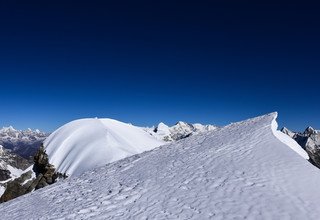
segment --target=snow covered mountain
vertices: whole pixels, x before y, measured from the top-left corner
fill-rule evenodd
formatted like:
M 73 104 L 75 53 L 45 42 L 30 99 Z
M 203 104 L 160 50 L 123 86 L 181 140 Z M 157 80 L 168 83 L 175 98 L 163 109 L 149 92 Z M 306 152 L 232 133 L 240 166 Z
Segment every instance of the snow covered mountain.
M 163 137 L 158 126 L 157 132 L 146 132 L 146 129 L 135 126 L 110 119 L 96 119 L 84 119 L 71 122 L 63 126 L 49 136 L 44 142 L 33 157 L 34 164 L 32 169 L 34 178 L 29 181 L 25 184 L 21 185 L 21 178 L 16 178 L 10 182 L 6 190 L 0 198 L 0 202 L 5 202 L 29 192 L 55 183 L 57 179 L 66 177 L 67 176 L 78 175 L 94 167 L 99 166 L 139 153 L 149 150 L 164 144 Z M 181 122 L 170 128 L 170 135 L 177 140 L 188 137 L 188 136 L 208 130 L 213 130 L 214 126 L 205 126 L 198 124 L 193 125 Z
M 194 124 L 187 123 L 185 122 L 179 121 L 179 122 L 175 124 L 176 125 L 170 127 L 163 123 L 162 122 L 157 125 L 159 126 L 148 128 L 144 128 L 144 130 L 151 134 L 153 136 L 160 140 L 167 141 L 167 142 L 180 140 L 187 137 L 198 134 L 203 132 L 210 131 L 217 129 L 217 127 L 212 125 L 203 125 L 198 123 Z
M 28 157 L 33 156 L 44 140 L 44 139 L 49 135 L 45 133 L 38 130 L 34 130 L 28 129 L 24 131 L 15 129 L 11 126 L 9 127 L 3 127 L 0 131 L 0 145 L 1 145 L 6 148 L 11 150 L 15 153 L 25 158 L 30 158 Z
M 307 152 L 310 157 L 310 162 L 314 164 L 316 166 L 320 168 L 320 132 L 316 130 L 311 127 L 307 127 L 304 132 L 295 132 L 291 131 L 287 128 L 283 128 L 281 131 L 286 134 L 293 139 Z
M 164 142 L 156 139 L 140 128 L 135 126 L 110 119 L 99 119 L 82 119 L 71 122 L 63 126 L 49 136 L 44 142 L 44 147 L 49 159 L 49 163 L 55 166 L 57 172 L 69 175 L 68 176 L 80 174 L 89 169 L 122 159 L 129 156 L 147 151 L 164 144 Z
M 15 179 L 20 177 L 31 165 L 32 164 L 25 159 L 11 152 L 0 145 L 0 197 L 4 192 L 7 187 L 7 184 L 11 181 Z
M 292 139 L 276 130 L 276 114 L 270 114 L 264 116 L 237 123 L 209 132 L 203 133 L 166 145 L 157 148 L 86 172 L 79 176 L 70 178 L 24 196 L 0 205 L 1 219 L 133 219 L 268 219 L 319 219 L 320 213 L 320 193 L 319 189 L 320 181 L 320 174 L 318 169 L 306 161 L 307 155 Z

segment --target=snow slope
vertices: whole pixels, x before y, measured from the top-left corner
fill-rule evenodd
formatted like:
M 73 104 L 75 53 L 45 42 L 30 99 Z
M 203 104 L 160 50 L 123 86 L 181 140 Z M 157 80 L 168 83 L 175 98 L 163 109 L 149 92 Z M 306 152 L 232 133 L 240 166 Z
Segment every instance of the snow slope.
M 70 176 L 80 174 L 94 167 L 103 165 L 139 153 L 150 150 L 163 144 L 163 142 L 156 139 L 140 128 L 135 126 L 110 119 L 82 119 L 71 122 L 63 126 L 49 136 L 44 142 L 44 146 L 49 158 L 49 162 L 54 165 L 57 171 L 61 173 L 65 173 Z
M 11 201 L 0 205 L 1 219 L 123 219 L 246 219 L 319 219 L 320 213 L 320 193 L 319 189 L 320 181 L 320 175 L 319 170 L 277 138 L 274 134 L 274 120 L 277 114 L 271 114 L 227 126 L 208 133 L 204 133 L 137 155 L 94 169 L 79 176 L 70 178 Z
M 282 132 L 278 130 L 277 131 L 278 125 L 275 119 L 274 119 L 272 123 L 272 130 L 274 135 L 282 142 L 287 145 L 293 150 L 305 159 L 308 160 L 309 158 L 309 157 L 306 151 L 293 139 L 289 136 Z

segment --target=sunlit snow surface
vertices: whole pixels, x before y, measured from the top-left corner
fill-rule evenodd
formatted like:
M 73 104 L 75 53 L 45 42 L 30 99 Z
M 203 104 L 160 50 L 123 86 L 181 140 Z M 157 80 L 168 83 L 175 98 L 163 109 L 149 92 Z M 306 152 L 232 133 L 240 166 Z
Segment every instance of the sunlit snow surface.
M 77 175 L 95 167 L 119 160 L 129 156 L 149 150 L 151 150 L 165 143 L 156 139 L 142 129 L 129 124 L 110 119 L 82 119 L 71 122 L 63 126 L 53 133 L 45 140 L 44 145 L 50 161 L 60 173 L 65 173 L 70 176 L 73 175 Z
M 282 142 L 274 134 L 274 119 L 277 114 L 272 114 L 230 125 L 210 132 L 190 137 L 169 145 L 165 145 L 148 152 L 133 156 L 85 173 L 80 176 L 68 179 L 0 205 L 1 219 L 148 219 L 245 219 L 319 219 L 320 213 L 319 203 L 320 199 L 320 174 L 319 170 Z

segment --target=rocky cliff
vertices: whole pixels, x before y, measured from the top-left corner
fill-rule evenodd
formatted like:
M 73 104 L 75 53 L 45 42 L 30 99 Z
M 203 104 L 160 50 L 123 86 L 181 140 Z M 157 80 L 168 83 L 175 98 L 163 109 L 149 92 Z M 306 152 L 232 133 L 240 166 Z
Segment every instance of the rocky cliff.
M 281 131 L 289 136 L 295 140 L 308 154 L 310 158 L 310 162 L 312 163 L 319 168 L 320 168 L 320 132 L 311 127 L 307 127 L 304 132 L 294 132 L 284 127 Z
M 42 145 L 38 150 L 34 157 L 34 164 L 31 169 L 27 172 L 23 173 L 20 177 L 8 182 L 6 185 L 6 189 L 0 199 L 0 202 L 5 202 L 25 194 L 44 187 L 48 185 L 52 184 L 59 178 L 66 178 L 66 176 L 55 172 L 54 166 L 49 163 L 48 155 L 46 153 Z

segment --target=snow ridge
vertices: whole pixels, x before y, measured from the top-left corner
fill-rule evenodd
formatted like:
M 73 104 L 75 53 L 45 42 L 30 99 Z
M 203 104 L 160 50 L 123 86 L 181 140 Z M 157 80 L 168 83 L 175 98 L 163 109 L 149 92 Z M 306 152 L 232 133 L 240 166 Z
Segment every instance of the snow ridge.
M 282 142 L 288 146 L 294 151 L 302 157 L 307 160 L 309 159 L 309 157 L 306 151 L 293 139 L 289 136 L 282 132 L 278 130 L 277 131 L 278 125 L 276 119 L 278 115 L 277 113 L 274 113 L 275 116 L 271 126 L 272 128 L 273 134 Z M 290 134 L 288 129 L 287 128 L 288 134 Z
M 84 173 L 79 176 L 62 181 L 33 193 L 2 204 L 0 210 L 3 219 L 133 219 L 272 219 L 318 219 L 320 215 L 320 193 L 318 189 L 320 182 L 319 170 L 292 150 L 274 135 L 274 121 L 276 117 L 275 113 L 229 125 L 210 132 L 204 133 L 130 157 Z
M 89 169 L 122 159 L 129 156 L 149 150 L 150 150 L 163 144 L 163 142 L 156 139 L 143 130 L 130 124 L 123 123 L 112 119 L 81 119 L 69 123 L 63 126 L 49 136 L 44 142 L 44 146 L 49 158 L 49 162 L 54 165 L 57 171 L 61 173 L 65 173 L 70 176 L 80 174 Z

